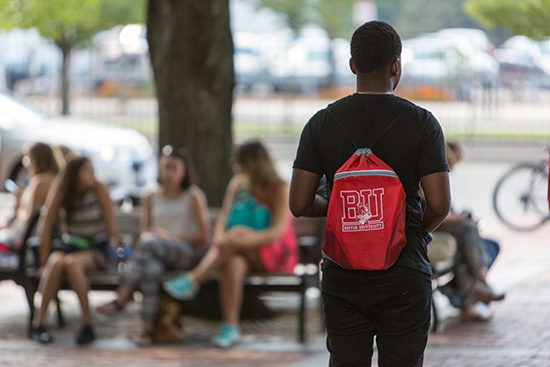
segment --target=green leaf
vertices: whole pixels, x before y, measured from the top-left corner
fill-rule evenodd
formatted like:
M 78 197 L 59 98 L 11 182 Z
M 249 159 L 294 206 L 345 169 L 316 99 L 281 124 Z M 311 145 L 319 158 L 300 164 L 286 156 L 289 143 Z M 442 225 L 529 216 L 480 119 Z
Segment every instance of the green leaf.
M 505 27 L 511 34 L 522 35 L 532 38 L 541 40 L 550 37 L 550 0 L 467 0 L 464 5 L 465 11 L 487 28 L 495 28 L 501 26 Z
M 123 24 L 143 22 L 145 11 L 145 0 L 21 0 L 0 0 L 0 28 L 9 29 L 17 27 L 22 28 L 37 28 L 42 36 L 70 48 L 81 45 L 92 38 L 99 31 L 108 29 L 118 24 Z

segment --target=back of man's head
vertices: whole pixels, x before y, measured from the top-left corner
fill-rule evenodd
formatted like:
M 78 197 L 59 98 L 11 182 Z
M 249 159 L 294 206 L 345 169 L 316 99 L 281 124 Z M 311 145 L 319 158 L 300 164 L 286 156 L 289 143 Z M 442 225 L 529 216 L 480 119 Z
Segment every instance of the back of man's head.
M 369 73 L 380 69 L 387 66 L 400 57 L 402 48 L 401 38 L 395 29 L 387 23 L 380 21 L 372 21 L 364 24 L 357 29 L 354 33 L 351 40 L 351 54 L 356 70 L 361 73 Z

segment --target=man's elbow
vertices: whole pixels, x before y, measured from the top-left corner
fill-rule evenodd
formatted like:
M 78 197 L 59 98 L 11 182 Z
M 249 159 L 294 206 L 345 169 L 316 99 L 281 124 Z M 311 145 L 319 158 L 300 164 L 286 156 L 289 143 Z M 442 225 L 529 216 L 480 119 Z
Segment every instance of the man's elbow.
M 290 205 L 290 210 L 293 216 L 296 217 L 300 217 L 304 215 L 306 211 L 306 206 L 303 204 L 298 203 L 294 203 L 291 201 L 290 200 L 289 207 Z
M 450 211 L 451 207 L 451 203 L 452 202 L 448 201 L 447 202 L 439 203 L 436 205 L 431 207 L 432 213 L 439 218 L 445 219 L 448 215 Z

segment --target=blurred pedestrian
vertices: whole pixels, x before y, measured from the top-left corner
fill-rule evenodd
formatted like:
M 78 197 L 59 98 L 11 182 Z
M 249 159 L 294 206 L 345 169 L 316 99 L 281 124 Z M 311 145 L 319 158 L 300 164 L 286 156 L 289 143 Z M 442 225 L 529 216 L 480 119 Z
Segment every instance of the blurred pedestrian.
M 504 293 L 494 291 L 487 281 L 487 273 L 500 251 L 500 247 L 497 242 L 481 237 L 478 226 L 471 212 L 464 212 L 458 213 L 452 210 L 437 231 L 439 233 L 449 233 L 455 238 L 457 246 L 453 270 L 455 278 L 447 287 L 443 287 L 442 291 L 449 296 L 453 304 L 460 307 L 462 321 L 489 321 L 493 318 L 493 314 L 487 306 L 490 302 L 499 301 L 505 298 Z M 446 145 L 447 157 L 450 169 L 453 170 L 456 164 L 462 160 L 463 151 L 459 143 L 449 140 Z
M 42 268 L 39 287 L 42 294 L 42 301 L 33 321 L 32 338 L 41 343 L 48 343 L 53 340 L 45 327 L 45 319 L 50 301 L 55 298 L 64 276 L 66 276 L 70 286 L 77 294 L 82 309 L 82 326 L 76 336 L 76 343 L 80 345 L 87 344 L 95 340 L 88 298 L 89 284 L 86 276 L 87 272 L 105 267 L 106 263 L 105 255 L 110 241 L 114 245 L 118 241 L 112 205 L 107 186 L 96 180 L 91 160 L 84 157 L 70 159 L 61 176 L 55 183 L 46 200 L 45 211 L 39 225 L 40 243 L 40 263 Z M 61 238 L 51 241 L 52 228 L 58 223 L 62 233 Z
M 356 76 L 357 92 L 333 103 L 316 113 L 303 129 L 293 169 L 290 192 L 290 207 L 295 216 L 326 216 L 330 201 L 343 200 L 341 196 L 328 199 L 316 193 L 321 177 L 327 176 L 328 192 L 332 192 L 335 172 L 355 153 L 361 154 L 358 148 L 374 146 L 371 151 L 393 170 L 399 178 L 406 194 L 406 219 L 405 228 L 406 242 L 394 264 L 385 270 L 348 270 L 323 253 L 322 272 L 322 293 L 327 331 L 327 347 L 330 353 L 330 366 L 370 366 L 375 338 L 378 351 L 378 365 L 388 367 L 418 367 L 423 365 L 423 357 L 430 325 L 431 299 L 431 270 L 426 249 L 431 239 L 429 233 L 436 229 L 447 215 L 450 207 L 450 191 L 443 133 L 438 122 L 431 113 L 393 94 L 401 76 L 401 40 L 395 29 L 385 22 L 373 21 L 364 24 L 355 31 L 352 37 L 350 67 Z M 427 199 L 424 207 L 420 191 L 421 182 Z M 357 217 L 358 204 L 347 215 Z M 368 208 L 375 205 L 369 201 Z
M 140 346 L 148 346 L 154 343 L 154 323 L 158 313 L 160 296 L 161 277 L 169 270 L 189 270 L 196 266 L 208 248 L 210 225 L 207 202 L 204 192 L 194 183 L 192 163 L 187 152 L 167 146 L 163 150 L 159 166 L 159 185 L 156 191 L 145 198 L 142 210 L 142 233 L 139 239 L 137 249 L 129 263 L 129 271 L 123 276 L 123 285 L 117 289 L 118 296 L 115 300 L 97 308 L 99 312 L 109 315 L 121 310 L 130 299 L 134 291 L 141 290 L 143 296 L 142 307 L 143 333 L 136 342 Z M 167 339 L 177 339 L 177 334 L 172 336 Z M 177 333 L 178 329 L 164 331 Z
M 239 324 L 241 307 L 243 296 L 243 278 L 250 271 L 271 273 L 281 271 L 291 272 L 298 261 L 297 242 L 293 229 L 291 216 L 288 206 L 288 184 L 279 177 L 274 164 L 265 146 L 260 141 L 248 141 L 239 146 L 233 159 L 234 175 L 227 187 L 222 207 L 216 222 L 212 247 L 195 269 L 179 277 L 164 283 L 164 289 L 171 295 L 179 300 L 191 299 L 195 297 L 202 283 L 209 279 L 213 272 L 219 270 L 221 274 L 218 280 L 223 324 L 211 341 L 213 345 L 224 348 L 231 347 L 240 341 L 241 334 Z
M 47 194 L 54 179 L 58 172 L 58 166 L 51 147 L 43 143 L 34 143 L 24 150 L 23 163 L 28 172 L 29 178 L 28 184 L 25 188 L 22 184 L 10 180 L 6 182 L 7 188 L 15 197 L 14 215 L 8 222 L 7 226 L 0 230 L 0 246 L 13 250 L 21 245 L 22 237 L 32 218 L 41 208 L 44 204 Z

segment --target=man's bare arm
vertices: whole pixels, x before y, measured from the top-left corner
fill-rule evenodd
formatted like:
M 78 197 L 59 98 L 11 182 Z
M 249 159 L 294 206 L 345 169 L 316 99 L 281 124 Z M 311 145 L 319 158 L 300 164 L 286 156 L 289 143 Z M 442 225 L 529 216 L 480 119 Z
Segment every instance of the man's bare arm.
M 421 177 L 421 182 L 424 192 L 427 206 L 423 218 L 423 228 L 429 233 L 437 229 L 447 216 L 449 212 L 451 204 L 451 199 L 449 173 L 445 171 L 436 173 Z
M 290 187 L 289 204 L 292 214 L 297 217 L 303 216 L 310 217 L 317 217 L 326 216 L 328 208 L 328 199 L 316 194 L 317 189 L 321 176 L 317 174 L 308 171 L 294 168 L 293 171 Z

